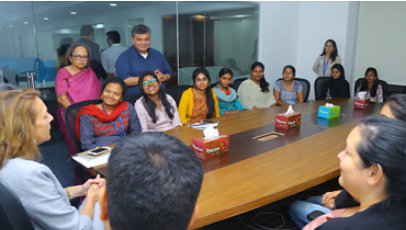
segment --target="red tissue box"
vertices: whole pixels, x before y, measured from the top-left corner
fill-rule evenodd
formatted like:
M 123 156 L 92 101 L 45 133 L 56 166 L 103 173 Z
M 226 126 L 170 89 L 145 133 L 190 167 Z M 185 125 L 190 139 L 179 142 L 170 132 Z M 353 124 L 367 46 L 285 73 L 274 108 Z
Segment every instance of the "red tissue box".
M 275 128 L 287 129 L 300 125 L 301 121 L 301 114 L 299 113 L 294 113 L 287 115 L 281 114 L 277 114 L 275 118 Z
M 192 148 L 198 157 L 202 159 L 208 159 L 214 156 L 220 155 L 228 151 L 229 151 L 229 136 L 227 135 L 221 135 L 217 138 L 211 138 L 207 139 L 201 138 L 192 138 Z
M 369 104 L 371 99 L 370 98 L 364 99 L 355 98 L 354 101 L 354 109 L 365 109 L 368 105 Z

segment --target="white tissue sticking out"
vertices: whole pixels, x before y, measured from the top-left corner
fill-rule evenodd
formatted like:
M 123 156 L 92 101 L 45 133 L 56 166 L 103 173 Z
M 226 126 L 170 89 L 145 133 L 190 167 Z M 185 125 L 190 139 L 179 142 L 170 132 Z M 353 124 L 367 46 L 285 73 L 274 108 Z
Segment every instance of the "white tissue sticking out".
M 366 91 L 361 91 L 359 92 L 358 93 L 358 98 L 362 100 L 366 98 L 364 97 L 368 94 L 367 93 Z
M 219 136 L 219 134 L 218 130 L 210 126 L 206 128 L 203 131 L 205 138 L 206 139 L 211 138 L 215 138 Z
M 293 114 L 294 112 L 294 111 L 291 105 L 290 105 L 286 113 L 283 114 L 286 115 Z
M 327 103 L 326 102 L 325 107 L 330 108 L 332 108 L 334 105 L 335 104 Z

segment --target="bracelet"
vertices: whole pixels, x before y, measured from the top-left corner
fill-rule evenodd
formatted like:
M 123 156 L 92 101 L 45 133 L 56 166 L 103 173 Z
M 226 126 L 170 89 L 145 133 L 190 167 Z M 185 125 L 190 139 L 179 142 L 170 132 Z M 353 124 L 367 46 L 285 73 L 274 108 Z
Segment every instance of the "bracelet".
M 68 198 L 69 200 L 73 199 L 71 197 L 70 191 L 68 186 L 66 189 L 67 190 L 65 190 Z

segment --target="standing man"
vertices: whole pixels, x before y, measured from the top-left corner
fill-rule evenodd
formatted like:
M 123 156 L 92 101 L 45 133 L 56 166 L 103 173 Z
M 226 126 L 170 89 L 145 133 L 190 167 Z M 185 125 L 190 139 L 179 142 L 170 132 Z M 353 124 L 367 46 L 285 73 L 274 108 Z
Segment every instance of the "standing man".
M 161 87 L 165 86 L 165 82 L 171 78 L 172 70 L 168 63 L 162 54 L 157 50 L 149 47 L 150 45 L 150 28 L 141 24 L 133 27 L 131 40 L 133 44 L 133 47 L 131 47 L 122 53 L 116 62 L 116 72 L 117 76 L 123 79 L 128 86 L 128 90 L 125 96 L 125 100 L 135 95 L 139 95 L 141 93 L 139 85 L 143 84 L 138 82 L 141 73 L 147 70 L 154 71 L 162 85 Z
M 116 61 L 121 54 L 122 53 L 126 50 L 126 47 L 121 46 L 120 41 L 121 41 L 120 34 L 116 31 L 110 31 L 106 33 L 106 37 L 109 48 L 104 51 L 101 56 L 101 62 L 103 66 L 103 67 L 107 73 L 108 77 L 111 77 L 116 76 L 115 67 L 115 65 Z
M 84 24 L 80 29 L 80 33 L 81 37 L 77 42 L 83 43 L 89 47 L 90 49 L 90 53 L 89 63 L 93 60 L 98 60 L 96 61 L 100 62 L 100 48 L 98 44 L 93 41 L 94 39 L 94 30 L 92 26 L 88 24 Z

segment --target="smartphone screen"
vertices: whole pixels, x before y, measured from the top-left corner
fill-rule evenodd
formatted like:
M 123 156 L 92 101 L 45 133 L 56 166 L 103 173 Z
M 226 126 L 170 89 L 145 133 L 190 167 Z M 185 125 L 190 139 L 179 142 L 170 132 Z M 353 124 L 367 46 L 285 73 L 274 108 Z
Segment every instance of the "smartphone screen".
M 89 152 L 96 153 L 97 153 L 107 150 L 106 148 L 97 148 L 99 149 L 94 149 Z

